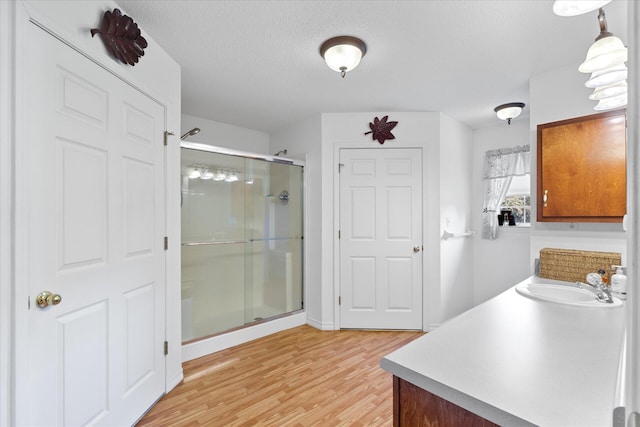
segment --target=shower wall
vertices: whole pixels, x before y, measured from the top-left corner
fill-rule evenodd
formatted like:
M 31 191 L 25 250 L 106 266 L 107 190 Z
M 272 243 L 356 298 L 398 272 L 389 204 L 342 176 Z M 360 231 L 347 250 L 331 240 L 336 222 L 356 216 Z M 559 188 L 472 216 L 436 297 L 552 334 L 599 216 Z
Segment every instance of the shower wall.
M 302 275 L 302 165 L 275 163 L 267 160 L 206 151 L 192 148 L 182 148 L 182 302 L 183 342 L 198 339 L 299 310 L 303 308 Z M 201 144 L 183 144 L 183 146 L 198 146 Z

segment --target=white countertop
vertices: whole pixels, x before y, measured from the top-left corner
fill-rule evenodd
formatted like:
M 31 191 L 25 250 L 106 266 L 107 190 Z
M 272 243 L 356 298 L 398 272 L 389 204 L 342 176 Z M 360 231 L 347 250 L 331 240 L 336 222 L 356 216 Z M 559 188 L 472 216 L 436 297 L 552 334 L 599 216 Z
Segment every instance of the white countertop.
M 394 375 L 502 426 L 538 425 L 543 426 L 611 426 L 612 422 L 624 318 L 624 308 L 576 307 L 534 300 L 521 295 L 513 287 L 496 297 L 464 313 L 437 329 L 393 352 L 382 359 L 380 366 Z M 521 283 L 566 283 L 532 277 Z

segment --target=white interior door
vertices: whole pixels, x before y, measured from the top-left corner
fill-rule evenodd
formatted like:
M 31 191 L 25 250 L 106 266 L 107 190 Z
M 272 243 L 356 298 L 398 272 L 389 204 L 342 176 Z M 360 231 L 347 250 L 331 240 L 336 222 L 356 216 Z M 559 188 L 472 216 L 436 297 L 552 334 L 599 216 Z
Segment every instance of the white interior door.
M 19 340 L 18 351 L 28 370 L 19 371 L 17 378 L 18 424 L 32 426 L 131 425 L 162 395 L 164 388 L 165 253 L 163 239 L 165 226 L 164 179 L 164 108 L 79 53 L 33 25 L 29 25 L 25 37 L 23 104 L 24 155 L 16 169 L 26 186 L 28 209 L 28 282 L 30 304 L 28 315 L 28 338 Z M 44 290 L 61 297 L 60 304 L 39 308 L 35 297 Z
M 422 329 L 422 170 L 420 149 L 386 149 L 340 149 L 340 265 L 340 328 Z

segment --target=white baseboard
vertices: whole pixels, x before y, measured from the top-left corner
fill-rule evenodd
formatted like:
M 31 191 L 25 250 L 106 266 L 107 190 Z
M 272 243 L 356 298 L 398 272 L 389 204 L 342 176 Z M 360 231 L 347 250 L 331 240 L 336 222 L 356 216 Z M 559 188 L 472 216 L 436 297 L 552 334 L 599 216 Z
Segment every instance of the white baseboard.
M 427 329 L 426 332 L 435 331 L 433 330 L 437 329 L 442 325 L 440 324 L 429 324 Z
M 308 317 L 306 323 L 311 326 L 317 329 L 322 330 L 335 330 L 335 326 L 333 322 L 322 322 L 315 319 L 309 318 Z
M 171 378 L 166 384 L 165 393 L 167 393 L 177 386 L 183 379 L 184 378 L 182 369 L 180 369 L 178 373 Z
M 306 312 L 302 312 L 242 329 L 219 335 L 210 338 L 187 344 L 182 346 L 182 361 L 185 362 L 241 344 L 282 331 L 306 324 L 307 320 Z

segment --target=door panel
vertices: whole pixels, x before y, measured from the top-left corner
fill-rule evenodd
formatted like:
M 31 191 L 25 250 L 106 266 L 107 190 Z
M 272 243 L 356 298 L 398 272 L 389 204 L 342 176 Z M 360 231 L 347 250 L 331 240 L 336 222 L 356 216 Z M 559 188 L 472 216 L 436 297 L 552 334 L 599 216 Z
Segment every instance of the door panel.
M 351 308 L 359 310 L 375 310 L 376 304 L 376 292 L 375 285 L 376 261 L 375 257 L 360 257 L 352 256 L 350 259 L 350 270 L 351 274 L 349 278 L 351 283 L 354 284 L 350 287 L 351 293 L 351 298 L 346 298 L 346 301 L 351 301 Z
M 387 279 L 388 307 L 389 310 L 411 310 L 413 305 L 413 279 L 411 274 L 412 270 L 412 260 L 405 258 L 387 258 L 387 269 L 388 275 Z M 394 283 L 394 287 L 389 286 Z
M 16 396 L 19 408 L 29 408 L 28 413 L 17 414 L 20 423 L 26 425 L 132 425 L 164 392 L 164 298 L 165 292 L 164 211 L 164 108 L 83 56 L 35 26 L 30 26 L 26 33 L 25 71 L 24 107 L 30 121 L 23 127 L 26 157 L 15 169 L 25 178 L 28 196 L 28 284 L 31 301 L 28 317 L 28 335 L 18 353 L 28 358 L 28 376 L 17 376 L 18 390 L 25 390 L 25 394 Z M 61 303 L 41 308 L 36 305 L 36 295 L 45 290 L 61 296 Z
M 55 399 L 63 410 L 58 416 L 58 425 L 72 426 L 89 424 L 105 416 L 108 411 L 108 404 L 107 393 L 109 380 L 108 375 L 108 306 L 106 301 L 100 301 L 64 315 L 58 317 L 58 339 L 60 343 L 58 358 L 62 363 L 60 375 L 65 379 L 62 385 L 62 393 Z M 91 354 L 91 359 L 86 357 Z
M 58 252 L 61 258 L 60 269 L 70 269 L 105 263 L 107 259 L 108 203 L 107 168 L 107 152 L 78 142 L 56 138 L 57 160 L 56 169 L 58 187 L 55 192 L 60 195 L 60 211 L 55 213 L 60 234 Z
M 351 232 L 350 236 L 352 240 L 365 241 L 373 241 L 376 237 L 376 187 L 349 188 L 350 204 L 352 208 L 352 213 L 350 217 Z
M 341 149 L 339 162 L 343 165 L 340 175 L 340 326 L 345 328 L 422 329 L 422 256 L 420 251 L 414 253 L 414 247 L 421 249 L 422 241 L 422 192 L 421 149 Z

